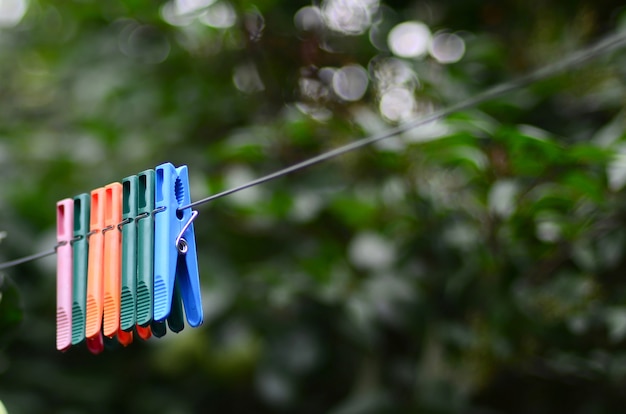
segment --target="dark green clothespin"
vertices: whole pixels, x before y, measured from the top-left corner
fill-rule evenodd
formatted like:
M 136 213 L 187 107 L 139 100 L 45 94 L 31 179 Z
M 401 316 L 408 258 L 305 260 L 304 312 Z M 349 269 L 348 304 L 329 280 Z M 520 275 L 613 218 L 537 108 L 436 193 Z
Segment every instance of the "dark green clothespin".
M 155 205 L 154 198 L 155 184 L 155 175 L 154 170 L 147 170 L 138 174 L 137 209 L 136 221 L 138 238 L 137 243 L 137 267 L 136 290 L 136 323 L 140 326 L 145 327 L 150 325 L 153 319 L 153 301 L 154 237 L 154 219 L 153 212 Z
M 130 331 L 135 327 L 136 321 L 136 307 L 137 303 L 136 299 L 137 269 L 137 226 L 135 219 L 138 213 L 138 198 L 137 194 L 138 180 L 138 176 L 134 175 L 122 179 L 122 224 L 121 228 L 122 234 L 122 276 L 120 325 L 122 330 L 126 331 Z
M 167 332 L 165 323 L 158 323 L 153 321 L 154 263 L 154 217 L 153 212 L 155 208 L 155 170 L 147 170 L 138 174 L 137 209 L 137 216 L 136 220 L 138 237 L 137 244 L 137 268 L 136 291 L 136 322 L 140 336 L 143 328 L 150 329 L 153 336 L 162 337 Z
M 73 254 L 72 323 L 72 345 L 80 344 L 85 338 L 86 299 L 87 283 L 88 261 L 88 249 L 87 234 L 89 230 L 90 210 L 90 195 L 86 193 L 74 197 L 74 217 L 73 234 L 74 238 L 73 243 Z

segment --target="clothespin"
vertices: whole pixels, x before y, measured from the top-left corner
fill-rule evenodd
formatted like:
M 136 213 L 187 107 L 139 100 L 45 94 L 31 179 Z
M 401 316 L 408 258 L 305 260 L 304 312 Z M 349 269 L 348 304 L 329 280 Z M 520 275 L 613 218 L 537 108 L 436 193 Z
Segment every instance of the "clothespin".
M 99 188 L 91 191 L 90 228 L 88 235 L 89 250 L 88 255 L 88 270 L 87 293 L 85 334 L 87 338 L 87 346 L 92 353 L 101 353 L 104 347 L 101 330 L 102 326 L 103 310 L 103 267 L 104 263 L 103 258 L 104 248 L 102 231 L 104 227 L 104 204 L 105 192 L 104 188 Z
M 122 247 L 121 232 L 118 226 L 122 220 L 122 184 L 113 182 L 105 187 L 104 210 L 104 226 L 102 230 L 104 241 L 104 255 L 103 280 L 104 284 L 103 295 L 104 302 L 103 311 L 103 334 L 110 338 L 117 335 L 120 343 L 127 345 L 132 342 L 132 333 L 120 331 L 120 314 L 121 308 L 120 304 L 121 292 L 121 269 L 122 263 L 121 251 Z
M 89 230 L 90 206 L 90 195 L 85 193 L 74 197 L 74 222 L 73 265 L 73 285 L 72 294 L 73 298 L 72 309 L 72 345 L 77 345 L 85 339 L 86 301 L 88 262 L 88 249 L 87 234 Z
M 137 324 L 137 295 L 138 261 L 140 261 L 137 256 L 138 240 L 138 203 L 139 199 L 138 194 L 138 176 L 134 175 L 123 179 L 122 184 L 122 221 L 120 224 L 122 232 L 122 276 L 121 309 L 120 326 L 123 331 L 128 332 L 136 329 L 140 338 L 146 340 L 151 337 L 151 332 L 149 327 L 144 327 Z M 152 261 L 152 251 L 150 254 L 150 261 Z M 153 243 L 149 243 L 152 250 Z M 154 237 L 152 233 L 150 237 Z
M 163 163 L 156 168 L 155 231 L 154 268 L 154 320 L 160 322 L 166 320 L 173 310 L 175 316 L 179 312 L 176 308 L 175 290 L 180 288 L 180 293 L 189 325 L 195 327 L 203 323 L 203 317 L 194 229 L 192 223 L 198 213 L 188 208 L 182 210 L 178 209 L 191 203 L 187 167 L 183 166 L 176 168 L 170 163 Z M 175 326 L 177 330 L 183 326 Z
M 135 221 L 137 214 L 137 190 L 138 180 L 136 175 L 123 178 L 122 183 L 123 192 L 122 195 L 122 222 L 120 222 L 122 234 L 122 273 L 120 326 L 123 331 L 131 331 L 134 327 L 136 323 L 136 290 L 137 268 L 137 227 Z
M 56 336 L 56 343 L 57 349 L 63 351 L 67 349 L 71 346 L 72 334 L 72 281 L 73 265 L 71 240 L 73 236 L 74 204 L 72 199 L 67 198 L 58 202 L 56 207 L 57 227 L 56 237 L 58 245 L 57 250 L 57 283 Z
M 154 274 L 154 217 L 153 212 L 155 208 L 155 175 L 154 170 L 150 169 L 137 174 L 137 213 L 136 218 L 137 236 L 136 309 L 136 327 L 138 335 L 145 340 L 149 339 L 152 334 L 151 327 L 153 320 L 153 296 Z

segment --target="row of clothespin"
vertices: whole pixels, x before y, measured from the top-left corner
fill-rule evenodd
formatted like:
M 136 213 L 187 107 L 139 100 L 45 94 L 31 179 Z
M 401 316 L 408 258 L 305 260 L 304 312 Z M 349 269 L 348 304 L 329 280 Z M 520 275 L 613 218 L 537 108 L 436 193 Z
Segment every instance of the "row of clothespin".
M 164 163 L 155 168 L 123 179 L 121 184 L 117 182 L 57 203 L 57 318 L 56 345 L 58 350 L 64 351 L 85 341 L 89 350 L 96 354 L 102 352 L 105 340 L 130 345 L 135 334 L 145 341 L 152 336 L 160 337 L 166 334 L 166 320 L 171 331 L 178 332 L 184 328 L 183 307 L 188 324 L 193 327 L 201 326 L 203 317 L 193 222 L 198 213 L 190 208 L 180 208 L 191 204 L 187 166 L 175 167 L 170 163 Z

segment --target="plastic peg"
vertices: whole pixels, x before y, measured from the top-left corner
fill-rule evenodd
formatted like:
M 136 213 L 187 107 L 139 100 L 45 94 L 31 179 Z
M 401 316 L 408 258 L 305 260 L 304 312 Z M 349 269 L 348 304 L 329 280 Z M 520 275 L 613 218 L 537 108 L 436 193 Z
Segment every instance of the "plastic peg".
M 56 234 L 57 244 L 57 298 L 56 321 L 56 346 L 58 350 L 66 350 L 71 346 L 72 334 L 72 289 L 73 263 L 71 241 L 73 237 L 73 219 L 74 204 L 73 200 L 68 198 L 58 202 L 56 206 L 57 229 Z
M 116 335 L 120 327 L 120 318 L 121 278 L 121 233 L 118 228 L 118 224 L 122 221 L 122 185 L 119 183 L 113 183 L 105 186 L 105 218 L 103 231 L 104 241 L 104 287 L 103 334 L 110 338 Z

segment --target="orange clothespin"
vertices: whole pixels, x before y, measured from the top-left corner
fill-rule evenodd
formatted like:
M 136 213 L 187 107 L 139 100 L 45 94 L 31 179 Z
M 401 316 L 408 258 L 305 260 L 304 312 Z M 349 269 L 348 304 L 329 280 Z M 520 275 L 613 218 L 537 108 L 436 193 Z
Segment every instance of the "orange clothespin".
M 104 244 L 104 262 L 103 273 L 104 289 L 103 294 L 104 302 L 103 315 L 104 319 L 103 330 L 104 335 L 108 337 L 118 336 L 118 341 L 125 346 L 132 342 L 132 333 L 120 330 L 121 272 L 121 251 L 122 245 L 121 232 L 118 226 L 122 220 L 122 184 L 113 182 L 105 187 L 103 240 Z
M 103 256 L 103 235 L 102 231 L 104 227 L 104 205 L 105 192 L 104 188 L 99 188 L 91 191 L 91 207 L 89 240 L 87 293 L 86 316 L 86 326 L 85 333 L 89 350 L 93 353 L 101 353 L 104 347 L 101 330 L 102 326 L 103 308 L 103 267 L 104 263 Z

